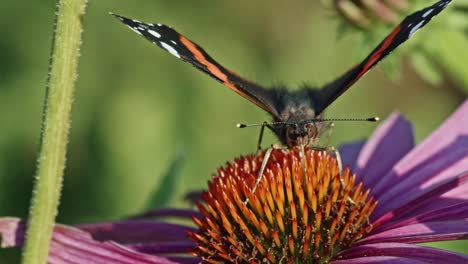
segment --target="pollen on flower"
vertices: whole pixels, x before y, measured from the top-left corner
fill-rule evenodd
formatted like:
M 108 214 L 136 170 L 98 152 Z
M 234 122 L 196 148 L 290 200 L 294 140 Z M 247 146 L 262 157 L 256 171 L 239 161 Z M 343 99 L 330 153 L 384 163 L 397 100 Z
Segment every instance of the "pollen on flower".
M 252 193 L 263 158 L 263 154 L 242 157 L 220 169 L 209 184 L 209 190 L 203 194 L 203 203 L 197 204 L 203 216 L 202 220 L 195 217 L 194 221 L 199 231 L 188 234 L 198 244 L 193 253 L 208 263 L 258 263 L 262 262 L 277 263 L 327 263 L 340 251 L 349 247 L 373 229 L 368 220 L 377 203 L 362 183 L 356 183 L 356 178 L 347 168 L 343 172 L 344 186 L 342 183 L 335 158 L 326 152 L 306 149 L 305 153 L 304 168 L 298 150 L 273 150 L 258 188 Z

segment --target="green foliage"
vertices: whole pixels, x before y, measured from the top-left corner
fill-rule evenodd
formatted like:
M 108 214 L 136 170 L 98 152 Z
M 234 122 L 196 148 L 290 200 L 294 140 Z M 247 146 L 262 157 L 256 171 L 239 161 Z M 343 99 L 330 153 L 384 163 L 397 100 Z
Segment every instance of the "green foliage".
M 415 51 L 410 55 L 410 60 L 413 66 L 415 71 L 426 81 L 432 85 L 437 86 L 441 84 L 443 80 L 443 76 L 442 75 L 431 60 L 427 57 L 426 53 L 419 51 Z
M 468 54 L 468 39 L 467 35 L 459 31 L 447 30 L 439 30 L 436 34 L 439 36 L 432 41 L 425 44 L 424 48 L 430 56 L 442 66 L 447 75 L 463 89 L 468 94 L 468 76 L 466 66 L 467 68 Z
M 163 177 L 160 182 L 157 182 L 154 187 L 154 189 L 150 195 L 145 209 L 149 210 L 150 209 L 168 207 L 170 203 L 174 198 L 174 191 L 177 187 L 178 183 L 183 181 L 181 173 L 185 159 L 181 152 L 175 155 Z

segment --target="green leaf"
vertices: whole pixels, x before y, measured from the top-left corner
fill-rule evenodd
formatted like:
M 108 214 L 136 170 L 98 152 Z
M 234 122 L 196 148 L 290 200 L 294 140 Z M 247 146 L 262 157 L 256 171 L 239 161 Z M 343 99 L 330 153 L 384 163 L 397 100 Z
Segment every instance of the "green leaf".
M 412 64 L 415 71 L 427 82 L 435 86 L 440 85 L 443 80 L 442 72 L 441 74 L 436 67 L 426 55 L 424 52 L 419 51 L 415 51 L 410 54 L 410 61 Z
M 175 188 L 180 178 L 181 173 L 185 160 L 185 156 L 182 151 L 178 151 L 173 158 L 171 163 L 161 181 L 158 186 L 156 186 L 154 190 L 150 195 L 146 203 L 145 209 L 151 209 L 164 207 L 168 206 L 173 197 L 175 193 Z
M 444 29 L 440 28 L 437 32 L 433 32 L 437 37 L 432 38 L 431 40 L 423 43 L 425 49 L 431 57 L 441 65 L 452 80 L 456 82 L 467 94 L 468 92 L 468 76 L 467 72 L 468 52 L 468 41 L 467 37 L 463 32 Z
M 340 20 L 338 23 L 336 30 L 336 41 L 339 41 L 343 39 L 346 34 L 350 33 L 351 29 L 352 29 L 344 20 Z

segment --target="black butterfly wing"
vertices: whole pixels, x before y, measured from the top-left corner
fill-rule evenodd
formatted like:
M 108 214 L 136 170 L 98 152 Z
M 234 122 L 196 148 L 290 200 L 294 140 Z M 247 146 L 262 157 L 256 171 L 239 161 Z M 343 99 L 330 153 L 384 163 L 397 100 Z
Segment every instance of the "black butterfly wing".
M 328 84 L 322 89 L 314 93 L 314 109 L 317 114 L 321 113 L 324 109 L 334 101 L 351 86 L 373 67 L 390 53 L 414 34 L 418 30 L 428 23 L 431 19 L 433 17 L 440 13 L 452 0 L 441 0 L 431 6 L 422 9 L 406 17 L 363 61 L 334 81 Z
M 241 77 L 234 72 L 222 66 L 209 55 L 198 45 L 166 25 L 160 24 L 148 24 L 118 15 L 114 14 L 113 15 L 135 32 L 168 52 L 174 56 L 188 63 L 222 83 L 229 88 L 255 104 L 275 117 L 279 117 L 273 99 L 274 93 L 271 91 Z

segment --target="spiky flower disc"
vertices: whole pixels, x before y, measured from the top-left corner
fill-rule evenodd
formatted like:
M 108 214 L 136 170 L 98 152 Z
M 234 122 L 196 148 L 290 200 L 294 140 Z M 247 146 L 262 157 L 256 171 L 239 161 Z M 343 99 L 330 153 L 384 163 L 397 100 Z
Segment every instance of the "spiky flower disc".
M 254 194 L 252 190 L 263 159 L 263 153 L 257 156 L 253 155 L 236 159 L 233 164 L 228 163 L 225 168 L 220 168 L 209 184 L 209 189 L 203 196 L 204 203 L 198 206 L 205 218 L 193 220 L 199 228 L 198 232 L 190 234 L 191 238 L 198 243 L 194 253 L 208 263 L 258 263 L 262 262 L 279 263 L 326 263 L 340 251 L 348 247 L 372 229 L 368 219 L 377 204 L 373 197 L 368 197 L 369 191 L 360 183 L 355 182 L 356 177 L 346 168 L 342 175 L 344 186 L 341 181 L 335 158 L 326 152 L 306 149 L 303 162 L 297 150 L 274 150 L 268 162 L 261 181 Z

